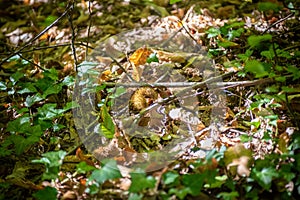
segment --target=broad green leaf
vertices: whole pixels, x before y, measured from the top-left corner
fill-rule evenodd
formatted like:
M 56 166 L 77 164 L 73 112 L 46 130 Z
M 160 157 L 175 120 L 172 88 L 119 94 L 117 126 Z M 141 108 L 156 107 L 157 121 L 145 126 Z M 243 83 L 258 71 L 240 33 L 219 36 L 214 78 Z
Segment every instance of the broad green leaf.
M 97 169 L 94 167 L 89 165 L 85 162 L 81 162 L 75 166 L 77 167 L 76 171 L 80 174 L 86 174 L 88 172 Z
M 46 89 L 43 93 L 43 98 L 45 98 L 49 95 L 54 94 L 58 94 L 62 89 L 62 84 L 55 84 L 51 86 Z
M 174 172 L 168 172 L 164 174 L 163 173 L 163 178 L 164 182 L 166 185 L 174 183 L 179 176 L 179 174 Z
M 221 198 L 225 200 L 233 200 L 238 199 L 235 197 L 239 197 L 239 196 L 238 192 L 234 191 L 232 192 L 222 192 L 217 195 L 218 198 Z
M 94 170 L 89 178 L 89 181 L 93 181 L 93 180 L 100 184 L 102 184 L 106 181 L 111 179 L 115 179 L 123 177 L 122 176 L 117 166 L 116 161 L 112 160 L 110 160 L 100 169 Z
M 293 80 L 296 80 L 300 78 L 300 69 L 299 68 L 292 65 L 290 65 L 287 67 L 287 71 L 291 73 L 292 73 L 293 77 Z
M 58 193 L 57 189 L 49 186 L 47 186 L 43 189 L 38 191 L 32 195 L 35 199 L 40 200 L 55 200 L 57 199 L 57 195 Z
M 0 90 L 3 91 L 7 89 L 6 83 L 1 81 L 0 84 Z
M 18 84 L 24 89 L 19 90 L 17 93 L 21 94 L 30 93 L 37 92 L 37 90 L 34 85 L 35 85 L 34 83 L 26 82 L 27 83 Z
M 274 51 L 270 50 L 266 50 L 268 51 L 263 51 L 261 52 L 261 56 L 263 56 L 270 60 L 272 60 L 275 56 Z
M 10 76 L 10 81 L 11 81 L 14 86 L 19 80 L 20 79 L 25 76 L 24 75 L 24 74 L 18 71 L 18 72 L 15 73 Z
M 175 194 L 178 198 L 182 200 L 185 199 L 186 195 L 191 193 L 190 189 L 191 188 L 187 187 L 182 188 L 184 189 L 172 188 L 169 190 L 169 194 Z
M 260 62 L 256 60 L 250 60 L 246 62 L 245 66 L 245 70 L 248 72 L 250 72 L 254 74 L 256 78 L 260 78 L 268 75 L 269 74 L 265 69 L 264 65 Z
M 30 107 L 35 103 L 40 101 L 44 99 L 39 93 L 37 93 L 31 96 L 27 96 L 25 101 L 24 104 L 26 107 Z
M 272 37 L 272 35 L 268 34 L 264 34 L 266 35 L 252 35 L 248 37 L 248 44 L 253 48 L 257 48 L 261 47 L 261 45 L 268 41 L 271 41 Z
M 44 104 L 42 107 L 38 108 L 38 113 L 40 121 L 41 120 L 49 120 L 54 118 L 57 117 L 61 116 L 61 114 L 65 111 L 62 109 L 56 109 L 56 105 L 57 106 L 54 102 L 54 104 L 47 103 L 49 104 Z
M 146 189 L 150 188 L 154 188 L 155 186 L 156 181 L 154 177 L 152 176 L 145 176 L 147 175 L 143 172 L 141 171 L 138 171 L 130 173 L 132 182 L 130 187 L 129 190 L 131 192 L 136 193 L 141 192 Z
M 130 194 L 128 200 L 142 200 L 143 198 L 143 194 L 131 193 Z
M 210 38 L 218 36 L 221 32 L 219 29 L 215 28 L 211 28 L 205 32 L 208 34 L 207 37 L 208 38 Z
M 67 153 L 65 151 L 59 150 L 61 151 L 53 151 L 42 154 L 43 157 L 40 159 L 36 160 L 32 160 L 33 163 L 40 163 L 45 164 L 46 168 L 46 170 L 43 174 L 42 180 L 52 180 L 58 177 L 58 174 L 61 166 L 63 162 L 63 160 Z
M 32 145 L 40 140 L 40 137 L 34 135 L 27 138 L 22 137 L 24 136 L 18 135 L 10 135 L 12 136 L 8 139 L 12 141 L 13 145 L 14 143 L 15 151 L 16 155 L 20 155 Z
M 62 82 L 64 86 L 65 85 L 69 87 L 74 85 L 75 83 L 75 78 L 72 76 L 66 76 L 63 80 Z
M 268 190 L 269 189 L 270 189 L 273 178 L 277 178 L 279 175 L 279 174 L 275 168 L 271 167 L 266 167 L 261 170 L 260 171 L 255 168 L 253 170 L 254 177 L 263 188 Z
M 190 188 L 190 194 L 194 196 L 200 194 L 203 184 L 205 178 L 206 177 L 202 175 L 204 174 L 185 174 L 183 177 L 183 183 L 186 187 Z

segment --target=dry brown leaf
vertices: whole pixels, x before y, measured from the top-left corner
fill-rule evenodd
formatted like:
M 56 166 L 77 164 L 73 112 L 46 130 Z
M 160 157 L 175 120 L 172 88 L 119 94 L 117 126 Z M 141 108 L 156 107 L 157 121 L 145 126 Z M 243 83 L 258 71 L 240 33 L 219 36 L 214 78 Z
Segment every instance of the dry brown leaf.
M 138 49 L 129 57 L 129 60 L 133 66 L 133 75 L 132 75 L 134 80 L 139 81 L 141 76 L 142 72 L 141 68 L 138 66 L 145 64 L 147 60 L 147 59 L 151 53 L 153 53 L 154 52 L 150 49 L 146 47 L 142 47 Z

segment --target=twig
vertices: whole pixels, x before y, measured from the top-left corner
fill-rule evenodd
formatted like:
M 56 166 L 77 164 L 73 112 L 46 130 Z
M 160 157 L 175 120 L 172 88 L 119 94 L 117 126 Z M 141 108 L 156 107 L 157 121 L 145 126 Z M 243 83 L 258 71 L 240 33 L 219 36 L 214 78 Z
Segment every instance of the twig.
M 68 18 L 72 32 L 71 43 L 71 48 L 74 59 L 74 67 L 76 72 L 78 72 L 78 68 L 77 65 L 78 63 L 76 53 L 75 44 L 74 46 L 75 40 L 75 30 L 73 24 L 72 18 L 70 12 L 68 15 Z M 71 3 L 74 4 L 74 2 Z
M 69 46 L 71 45 L 68 43 L 64 44 L 59 44 L 48 46 L 34 47 L 31 49 L 27 50 L 23 50 L 18 53 L 24 53 L 33 52 L 33 51 L 46 49 L 55 48 Z M 84 46 L 91 49 L 94 49 L 94 47 L 90 46 L 87 45 L 89 44 L 85 44 L 82 42 L 73 43 L 76 45 L 83 46 Z M 0 53 L 0 55 L 8 55 L 11 53 Z
M 17 50 L 14 52 L 10 54 L 10 55 L 0 62 L 0 66 L 1 65 L 15 55 L 19 54 L 23 50 L 29 46 L 35 41 L 43 35 L 50 29 L 60 21 L 72 8 L 73 10 L 73 5 L 70 5 L 61 16 L 57 18 L 54 22 L 47 27 L 36 36 L 33 38 L 22 47 Z
M 92 23 L 91 12 L 92 14 L 91 9 L 91 1 L 89 0 L 88 3 L 88 8 L 89 16 L 89 20 L 88 18 L 89 22 L 87 36 L 87 45 L 88 47 L 90 36 L 90 31 Z M 87 59 L 88 55 L 88 48 L 86 48 L 85 56 L 85 60 Z
M 19 53 L 17 55 L 21 56 L 20 57 L 28 62 L 33 65 L 37 67 L 43 71 L 44 71 L 46 70 L 39 65 L 25 58 Z
M 294 12 L 291 13 L 285 17 L 281 19 L 280 19 L 269 26 L 262 34 L 264 34 L 273 27 L 279 23 L 293 16 L 294 14 Z

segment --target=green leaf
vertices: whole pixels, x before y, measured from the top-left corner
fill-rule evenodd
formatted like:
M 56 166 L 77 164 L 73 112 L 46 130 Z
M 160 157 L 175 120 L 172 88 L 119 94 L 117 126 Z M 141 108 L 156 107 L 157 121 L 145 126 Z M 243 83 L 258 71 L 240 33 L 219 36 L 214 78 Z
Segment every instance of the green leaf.
M 186 187 L 190 188 L 190 194 L 194 196 L 199 195 L 201 191 L 203 184 L 205 176 L 204 178 L 203 174 L 186 174 L 184 175 L 183 176 L 183 183 Z
M 263 11 L 263 12 L 272 10 L 276 12 L 280 11 L 282 7 L 279 5 L 275 3 L 269 2 L 260 2 L 259 1 L 258 6 L 259 11 Z
M 101 118 L 103 121 L 100 126 L 101 130 L 105 137 L 109 138 L 109 139 L 113 138 L 113 136 L 115 132 L 115 127 L 112 119 L 108 112 L 108 110 L 106 106 L 107 105 L 103 105 L 101 108 Z
M 175 188 L 171 188 L 169 191 L 169 194 L 175 194 L 178 198 L 182 200 L 183 199 L 185 199 L 186 195 L 190 193 L 191 193 L 190 190 L 190 188 L 188 187 L 186 187 L 182 189 Z
M 268 50 L 267 51 L 263 51 L 261 52 L 261 56 L 263 56 L 270 60 L 272 60 L 275 56 L 274 51 Z
M 130 187 L 129 190 L 131 192 L 136 193 L 141 192 L 146 189 L 149 188 L 154 188 L 155 186 L 156 181 L 154 177 L 152 176 L 145 176 L 147 175 L 143 172 L 139 170 L 131 173 L 130 172 L 132 182 Z
M 178 179 L 179 175 L 180 174 L 172 172 L 168 172 L 164 174 L 163 173 L 163 178 L 164 182 L 166 185 L 174 183 L 177 179 Z
M 174 4 L 178 2 L 181 2 L 183 0 L 170 0 L 170 4 Z
M 261 44 L 265 44 L 265 42 L 273 40 L 272 39 L 272 35 L 268 34 L 264 34 L 266 35 L 252 35 L 248 37 L 248 44 L 253 48 L 259 48 L 263 45 Z
M 250 60 L 246 62 L 245 66 L 245 70 L 248 72 L 250 72 L 254 74 L 256 78 L 260 78 L 268 75 L 269 74 L 265 69 L 265 68 L 262 63 L 256 60 Z
M 226 48 L 238 46 L 238 44 L 237 43 L 226 40 L 225 40 L 221 42 L 219 40 L 218 45 L 225 48 Z
M 130 193 L 128 200 L 142 200 L 143 198 L 143 194 Z
M 219 29 L 215 28 L 211 28 L 205 32 L 208 34 L 207 37 L 208 38 L 210 38 L 218 36 L 221 32 Z
M 63 80 L 62 82 L 64 86 L 65 85 L 69 87 L 74 85 L 75 83 L 75 78 L 72 76 L 66 76 Z
M 49 95 L 54 94 L 58 94 L 62 89 L 62 85 L 60 84 L 55 84 L 51 86 L 46 89 L 43 93 L 43 98 L 45 98 Z
M 1 81 L 0 84 L 0 89 L 1 91 L 5 91 L 7 89 L 6 85 L 7 84 Z
M 89 182 L 95 181 L 100 184 L 102 184 L 106 181 L 112 179 L 121 178 L 122 176 L 118 168 L 115 160 L 110 160 L 100 169 L 94 170 L 89 178 Z
M 97 169 L 94 167 L 89 165 L 85 162 L 81 162 L 75 166 L 77 167 L 76 171 L 80 174 L 86 174 L 88 172 Z
M 24 136 L 18 135 L 11 135 L 9 138 L 10 142 L 11 140 L 14 145 L 15 149 L 15 151 L 16 155 L 20 155 L 26 151 L 30 146 L 34 144 L 40 140 L 40 137 L 34 135 L 27 138 L 22 137 Z
M 239 197 L 239 196 L 238 192 L 234 191 L 232 192 L 222 192 L 217 195 L 218 198 L 221 198 L 225 200 L 233 200 L 238 199 L 235 197 Z
M 288 72 L 292 73 L 293 77 L 293 80 L 296 80 L 300 78 L 300 72 L 299 68 L 291 65 L 290 64 L 287 68 L 287 70 Z
M 148 63 L 155 62 L 159 62 L 159 60 L 157 56 L 156 57 L 156 53 L 151 53 L 153 54 L 150 54 L 146 61 Z
M 38 108 L 38 113 L 40 121 L 41 120 L 49 120 L 54 118 L 57 117 L 61 116 L 64 111 L 63 109 L 56 109 L 56 105 L 57 106 L 54 102 L 54 104 L 51 104 L 47 103 L 49 104 L 44 104 L 42 107 Z
M 33 104 L 42 100 L 44 100 L 44 99 L 39 93 L 35 93 L 37 94 L 31 96 L 27 96 L 25 101 L 24 104 L 26 107 L 31 107 L 33 105 L 35 105 Z
M 19 80 L 20 79 L 24 76 L 24 74 L 18 71 L 18 72 L 15 73 L 10 76 L 10 81 L 11 81 L 14 86 Z
M 265 189 L 270 189 L 273 178 L 277 178 L 279 175 L 279 174 L 276 169 L 275 169 L 272 167 L 267 167 L 269 168 L 264 168 L 261 170 L 260 171 L 255 168 L 253 169 L 254 179 L 257 180 L 260 185 Z
M 36 160 L 32 160 L 33 163 L 40 163 L 45 164 L 46 168 L 46 170 L 43 174 L 42 179 L 45 180 L 52 180 L 58 177 L 58 174 L 64 158 L 67 154 L 65 151 L 60 150 L 55 152 L 53 151 L 42 154 L 43 157 L 40 159 Z
M 32 195 L 35 199 L 40 200 L 55 200 L 57 199 L 57 195 L 58 193 L 57 189 L 49 186 L 46 186 L 44 189 L 40 190 Z

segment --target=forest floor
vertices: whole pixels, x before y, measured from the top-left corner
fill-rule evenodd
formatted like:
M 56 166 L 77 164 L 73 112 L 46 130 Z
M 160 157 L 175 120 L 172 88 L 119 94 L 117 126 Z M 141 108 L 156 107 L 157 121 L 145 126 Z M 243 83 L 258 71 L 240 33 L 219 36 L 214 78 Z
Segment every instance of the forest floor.
M 295 1 L 267 1 L 258 3 L 247 1 L 172 1 L 109 1 L 78 1 L 70 3 L 63 1 L 25 1 L 0 1 L 0 42 L 0 95 L 0 199 L 212 199 L 270 199 L 276 196 L 280 199 L 298 199 L 300 192 L 299 121 L 300 117 L 299 20 L 300 5 Z

